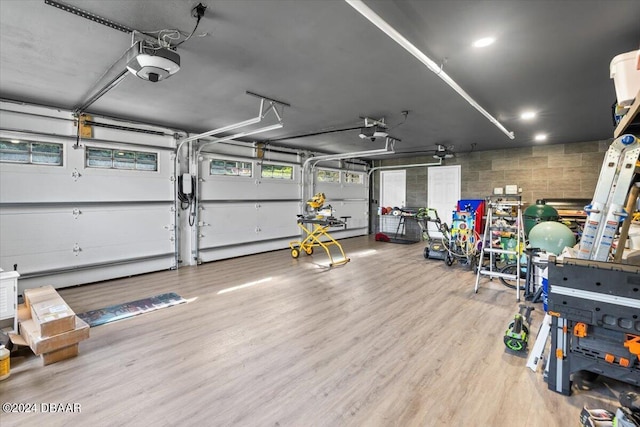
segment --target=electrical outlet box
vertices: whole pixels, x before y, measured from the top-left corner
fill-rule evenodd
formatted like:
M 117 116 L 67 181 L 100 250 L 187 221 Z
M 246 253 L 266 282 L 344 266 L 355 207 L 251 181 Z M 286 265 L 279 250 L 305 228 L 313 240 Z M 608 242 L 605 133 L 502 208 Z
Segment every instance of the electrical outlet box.
M 505 188 L 505 194 L 512 195 L 517 195 L 518 193 L 518 186 L 516 185 L 506 185 Z

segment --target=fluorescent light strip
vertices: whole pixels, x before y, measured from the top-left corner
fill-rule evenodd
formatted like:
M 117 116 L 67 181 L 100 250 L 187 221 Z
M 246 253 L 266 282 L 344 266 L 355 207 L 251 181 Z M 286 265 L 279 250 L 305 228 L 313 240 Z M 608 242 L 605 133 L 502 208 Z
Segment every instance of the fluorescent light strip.
M 246 288 L 260 284 L 268 282 L 272 280 L 272 277 L 267 277 L 269 278 L 266 278 L 240 285 L 228 288 L 226 288 L 217 292 L 218 295 L 230 292 L 237 290 Z
M 344 0 L 351 6 L 410 53 L 424 64 L 427 68 L 433 72 L 444 81 L 469 103 L 511 139 L 515 138 L 514 133 L 507 130 L 500 122 L 484 109 L 472 98 L 450 77 L 432 60 L 405 38 L 371 9 L 364 4 L 362 0 Z

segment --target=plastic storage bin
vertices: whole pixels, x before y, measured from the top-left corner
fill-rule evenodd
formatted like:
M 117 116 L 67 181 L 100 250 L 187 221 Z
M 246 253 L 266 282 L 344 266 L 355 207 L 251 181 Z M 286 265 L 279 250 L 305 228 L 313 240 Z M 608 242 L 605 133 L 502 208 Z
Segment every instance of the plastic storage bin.
M 610 67 L 610 76 L 614 81 L 617 100 L 618 104 L 622 106 L 627 106 L 632 104 L 634 99 L 640 90 L 640 70 L 638 70 L 640 50 L 636 50 L 615 56 L 611 62 Z

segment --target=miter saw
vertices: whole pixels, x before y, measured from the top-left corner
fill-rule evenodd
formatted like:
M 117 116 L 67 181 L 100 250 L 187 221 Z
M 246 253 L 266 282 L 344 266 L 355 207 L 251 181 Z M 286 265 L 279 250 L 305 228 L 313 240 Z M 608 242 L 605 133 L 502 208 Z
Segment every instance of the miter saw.
M 333 219 L 333 209 L 330 205 L 324 206 L 326 199 L 325 193 L 319 192 L 306 202 L 308 207 L 307 212 L 310 212 L 304 217 L 307 219 L 317 219 L 321 220 L 326 219 Z

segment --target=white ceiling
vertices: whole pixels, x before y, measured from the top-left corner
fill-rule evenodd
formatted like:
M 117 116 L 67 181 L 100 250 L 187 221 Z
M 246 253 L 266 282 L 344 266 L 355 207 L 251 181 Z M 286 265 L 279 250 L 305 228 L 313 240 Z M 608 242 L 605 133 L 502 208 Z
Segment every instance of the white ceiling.
M 279 139 L 278 144 L 329 152 L 356 151 L 382 147 L 383 141 L 361 141 L 356 130 L 302 138 L 282 138 L 314 132 L 362 125 L 361 117 L 384 118 L 392 126 L 402 122 L 404 109 L 409 111 L 406 121 L 389 132 L 401 140 L 395 147 L 400 153 L 426 152 L 438 144 L 454 145 L 457 152 L 500 148 L 531 146 L 535 132 L 548 132 L 548 143 L 565 143 L 606 139 L 612 136 L 611 106 L 615 99 L 614 85 L 608 74 L 612 57 L 640 47 L 640 0 L 491 1 L 364 0 L 366 4 L 432 59 L 483 107 L 516 135 L 512 141 L 432 72 L 342 0 L 202 0 L 208 8 L 194 36 L 178 48 L 182 69 L 169 79 L 154 84 L 131 75 L 91 106 L 89 112 L 168 126 L 199 133 L 251 118 L 258 113 L 258 100 L 246 94 L 249 90 L 292 104 L 284 113 L 284 128 L 255 137 L 259 140 Z M 52 7 L 43 0 L 0 0 L 0 97 L 72 109 L 78 107 L 100 79 L 131 45 L 131 35 Z M 188 33 L 196 23 L 190 12 L 199 1 L 175 0 L 65 0 L 69 4 L 142 32 L 174 27 Z M 496 44 L 481 50 L 470 47 L 472 40 L 485 35 L 496 35 Z M 518 116 L 526 107 L 538 111 L 538 120 L 524 123 Z

